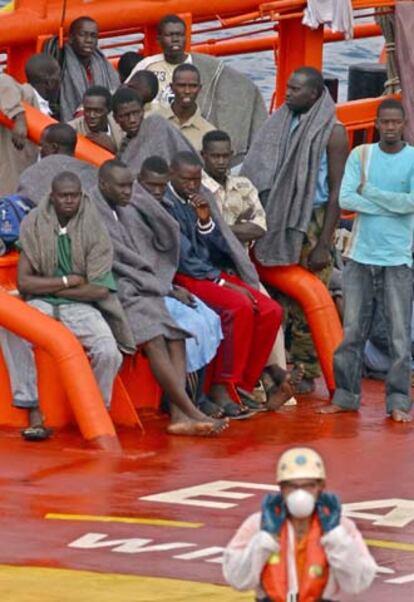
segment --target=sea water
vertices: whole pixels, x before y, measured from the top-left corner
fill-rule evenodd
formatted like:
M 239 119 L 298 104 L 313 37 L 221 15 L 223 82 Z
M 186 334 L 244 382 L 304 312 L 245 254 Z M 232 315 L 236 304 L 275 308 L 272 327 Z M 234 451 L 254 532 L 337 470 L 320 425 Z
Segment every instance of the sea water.
M 384 43 L 383 37 L 379 37 L 324 44 L 324 61 L 323 68 L 324 74 L 336 77 L 339 81 L 339 103 L 347 100 L 348 73 L 350 65 L 361 63 L 376 63 Z M 260 53 L 240 56 L 224 57 L 225 61 L 252 78 L 259 86 L 265 98 L 267 105 L 270 102 L 275 85 L 275 66 L 272 52 L 264 52 Z
M 349 68 L 352 64 L 378 62 L 379 56 L 384 43 L 383 36 L 378 37 L 330 43 L 324 45 L 323 68 L 324 74 L 336 77 L 339 81 L 339 102 L 347 100 L 348 74 Z M 223 57 L 223 60 L 250 77 L 259 85 L 268 105 L 275 87 L 276 69 L 272 51 L 252 54 Z M 218 32 L 195 35 L 193 40 L 197 43 L 211 38 L 224 38 L 238 34 L 244 34 L 257 27 L 253 25 L 253 28 L 241 27 L 237 29 Z M 359 11 L 356 23 L 372 22 L 372 17 L 365 17 L 366 11 Z M 257 24 L 258 36 L 270 36 L 271 32 L 260 33 L 260 29 L 263 29 L 263 24 Z M 194 26 L 194 31 L 207 28 L 209 24 L 202 24 Z

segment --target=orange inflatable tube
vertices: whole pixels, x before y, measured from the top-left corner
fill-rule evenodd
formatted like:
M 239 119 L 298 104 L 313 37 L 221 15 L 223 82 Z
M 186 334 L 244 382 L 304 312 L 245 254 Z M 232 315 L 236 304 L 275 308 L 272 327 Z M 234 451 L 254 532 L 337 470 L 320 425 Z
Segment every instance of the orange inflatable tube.
M 105 161 L 113 158 L 113 154 L 109 152 L 87 139 L 85 136 L 78 134 L 78 139 L 75 154 L 76 158 L 83 160 L 98 167 Z M 25 108 L 28 132 L 28 138 L 35 143 L 39 145 L 43 129 L 49 125 L 57 122 L 53 119 L 43 114 L 26 102 L 21 103 Z M 0 112 L 0 124 L 12 129 L 13 122 Z
M 195 22 L 211 20 L 218 14 L 223 15 L 242 14 L 248 11 L 256 11 L 262 3 L 261 0 L 209 0 L 209 2 L 195 2 L 191 0 L 118 0 L 115 5 L 112 0 L 101 0 L 97 2 L 85 2 L 85 0 L 70 0 L 67 4 L 65 16 L 65 26 L 78 17 L 85 14 L 96 20 L 100 26 L 100 30 L 110 32 L 127 28 L 139 27 L 147 25 L 156 25 L 161 18 L 168 14 L 191 14 Z M 21 45 L 36 39 L 39 35 L 57 32 L 60 26 L 62 18 L 62 2 L 55 0 L 16 0 L 14 11 L 1 16 L 0 25 L 0 38 L 4 47 Z
M 76 337 L 60 323 L 45 315 L 20 300 L 0 291 L 0 325 L 44 350 L 53 358 L 54 364 L 60 376 L 73 412 L 82 434 L 89 444 L 101 450 L 113 453 L 120 453 L 121 447 L 115 429 L 106 409 L 99 389 L 83 349 Z
M 329 393 L 332 395 L 335 389 L 335 381 L 333 371 L 333 354 L 343 338 L 343 332 L 336 308 L 326 287 L 315 275 L 298 265 L 289 266 L 267 267 L 256 262 L 256 267 L 262 281 L 284 293 L 299 303 L 303 310 L 309 325 L 322 370 Z

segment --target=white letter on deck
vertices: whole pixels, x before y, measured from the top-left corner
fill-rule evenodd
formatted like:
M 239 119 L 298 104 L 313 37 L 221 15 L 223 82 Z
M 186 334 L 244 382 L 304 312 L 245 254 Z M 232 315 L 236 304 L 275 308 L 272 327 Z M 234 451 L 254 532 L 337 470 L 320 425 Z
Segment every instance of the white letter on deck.
M 68 544 L 68 547 L 84 549 L 113 548 L 111 551 L 116 552 L 132 554 L 173 550 L 192 547 L 196 547 L 196 544 L 180 542 L 167 543 L 163 544 L 149 545 L 153 540 L 151 539 L 132 538 L 116 539 L 106 539 L 107 535 L 100 533 L 89 533 Z
M 277 491 L 278 487 L 272 485 L 233 481 L 221 480 L 195 486 L 142 497 L 138 499 L 146 501 L 166 503 L 210 508 L 225 509 L 229 509 L 239 505 L 236 503 L 230 503 L 197 499 L 201 496 L 233 500 L 243 500 L 254 496 L 254 493 L 244 493 L 228 490 L 237 488 L 263 490 L 261 491 Z

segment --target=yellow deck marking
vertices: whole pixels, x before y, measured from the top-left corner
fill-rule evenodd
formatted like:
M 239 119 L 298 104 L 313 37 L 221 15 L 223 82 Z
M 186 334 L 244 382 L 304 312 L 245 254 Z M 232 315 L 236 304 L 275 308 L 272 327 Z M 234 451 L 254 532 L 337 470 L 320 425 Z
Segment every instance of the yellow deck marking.
M 381 548 L 400 550 L 401 551 L 414 552 L 414 544 L 407 543 L 394 541 L 384 540 L 369 539 L 365 539 L 366 544 L 369 546 Z
M 45 515 L 46 519 L 54 520 L 75 521 L 101 522 L 114 523 L 141 524 L 145 525 L 173 527 L 190 528 L 199 528 L 204 526 L 204 523 L 200 523 L 183 521 L 178 521 L 163 519 L 141 518 L 132 517 L 110 516 L 88 515 L 67 514 L 51 513 Z
M 14 10 L 14 0 L 11 2 L 10 2 L 1 8 L 0 9 L 0 15 L 13 12 Z
M 79 602 L 182 602 L 187 599 L 196 602 L 210 602 L 215 599 L 224 602 L 252 602 L 252 593 L 241 593 L 224 586 L 180 580 L 82 571 L 33 567 L 17 567 L 0 565 L 0 598 L 2 602 Z

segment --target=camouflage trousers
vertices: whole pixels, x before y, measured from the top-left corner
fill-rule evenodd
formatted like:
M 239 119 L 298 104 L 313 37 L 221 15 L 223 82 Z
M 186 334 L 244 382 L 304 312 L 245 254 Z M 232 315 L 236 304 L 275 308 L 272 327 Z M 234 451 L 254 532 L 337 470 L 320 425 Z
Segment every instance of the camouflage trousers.
M 291 359 L 294 365 L 303 364 L 305 369 L 305 373 L 304 377 L 310 379 L 317 378 L 321 373 L 320 367 L 309 327 L 304 314 L 301 308 L 297 303 L 287 296 L 278 294 L 277 298 L 283 306 L 285 319 L 284 328 L 289 334 L 290 342 L 290 351 Z M 299 263 L 307 269 L 307 259 L 310 253 L 317 243 L 320 237 L 322 231 L 325 215 L 325 206 L 314 209 L 305 238 Z M 332 261 L 327 267 L 314 274 L 326 285 L 328 285 L 333 269 L 333 253 L 332 255 Z

